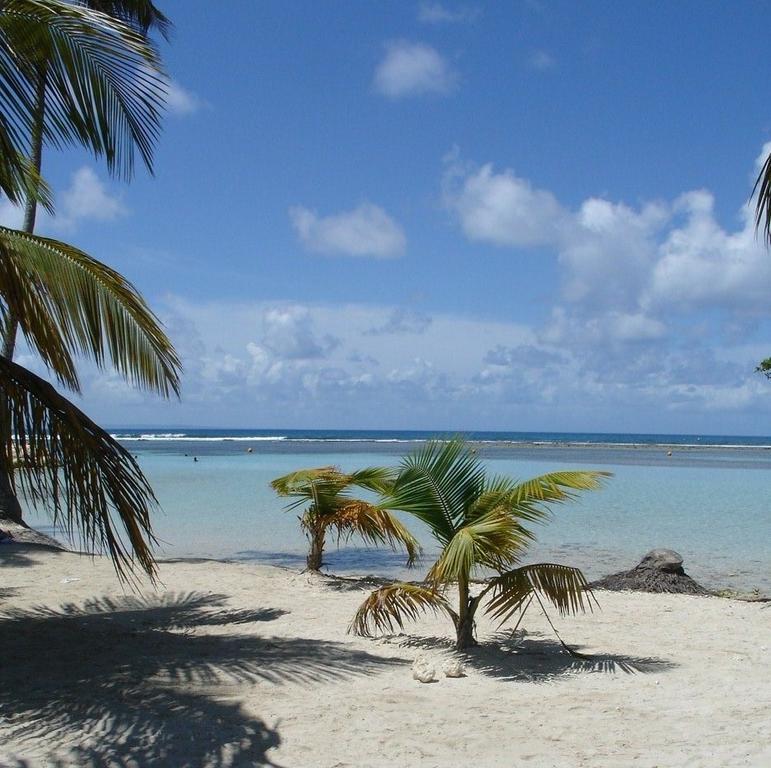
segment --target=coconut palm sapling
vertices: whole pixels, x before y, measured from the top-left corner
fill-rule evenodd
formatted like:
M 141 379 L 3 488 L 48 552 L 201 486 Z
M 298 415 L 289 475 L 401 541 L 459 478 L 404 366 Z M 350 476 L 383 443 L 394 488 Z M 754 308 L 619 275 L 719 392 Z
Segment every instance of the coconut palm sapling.
M 549 505 L 574 499 L 576 492 L 599 488 L 607 473 L 592 471 L 553 472 L 520 483 L 505 477 L 489 476 L 477 453 L 461 440 L 431 443 L 403 459 L 396 480 L 380 504 L 412 514 L 427 525 L 442 550 L 427 574 L 425 584 L 397 583 L 375 590 L 360 607 L 352 622 L 351 631 L 361 635 L 392 631 L 426 612 L 443 612 L 452 619 L 456 633 L 456 649 L 463 650 L 475 644 L 475 614 L 484 601 L 487 613 L 502 623 L 515 612 L 526 609 L 531 599 L 546 599 L 562 614 L 585 609 L 590 598 L 584 576 L 578 568 L 552 563 L 520 565 L 522 556 L 535 537 L 526 524 L 541 522 L 549 517 Z M 472 594 L 472 578 L 478 571 L 496 573 L 476 594 Z M 451 584 L 458 584 L 458 609 L 452 607 L 446 593 Z
M 401 548 L 406 551 L 409 565 L 413 563 L 419 552 L 418 542 L 395 515 L 378 505 L 351 497 L 352 489 L 357 488 L 381 494 L 390 486 L 394 475 L 392 470 L 385 468 L 368 468 L 345 474 L 334 466 L 295 471 L 272 481 L 270 486 L 281 496 L 292 497 L 296 500 L 287 505 L 286 510 L 294 510 L 306 506 L 300 518 L 301 527 L 309 542 L 309 549 L 306 561 L 308 570 L 319 571 L 323 564 L 323 555 L 327 532 L 331 530 L 343 539 L 356 535 L 374 546 L 385 545 L 395 549 Z

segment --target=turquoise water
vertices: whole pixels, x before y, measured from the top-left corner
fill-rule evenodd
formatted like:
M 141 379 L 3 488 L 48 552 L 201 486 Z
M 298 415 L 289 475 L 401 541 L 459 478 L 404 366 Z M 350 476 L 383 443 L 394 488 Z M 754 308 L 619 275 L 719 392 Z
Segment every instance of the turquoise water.
M 508 439 L 479 443 L 480 452 L 492 472 L 523 478 L 567 467 L 606 469 L 615 474 L 602 491 L 586 494 L 576 503 L 555 507 L 552 523 L 538 528 L 539 540 L 530 553 L 532 560 L 550 560 L 578 565 L 592 578 L 633 566 L 647 550 L 660 545 L 678 550 L 684 557 L 687 572 L 706 585 L 771 593 L 771 461 L 768 438 L 759 438 L 751 445 L 733 442 L 743 438 L 716 438 L 709 448 L 695 436 L 665 436 L 684 438 L 681 442 L 631 439 L 641 436 L 608 436 L 592 441 L 565 438 L 550 440 L 516 440 Z M 271 479 L 301 467 L 336 465 L 348 470 L 371 465 L 396 464 L 416 436 L 372 439 L 343 437 L 266 440 L 240 434 L 224 440 L 222 435 L 147 435 L 142 439 L 120 433 L 154 487 L 162 509 L 154 524 L 161 543 L 159 557 L 245 558 L 301 567 L 305 545 L 295 513 L 287 513 L 268 485 Z M 404 576 L 401 557 L 392 553 L 330 544 L 327 560 L 331 572 Z M 407 520 L 430 556 L 433 546 L 431 537 L 411 519 Z M 32 524 L 44 525 L 45 517 L 32 515 Z

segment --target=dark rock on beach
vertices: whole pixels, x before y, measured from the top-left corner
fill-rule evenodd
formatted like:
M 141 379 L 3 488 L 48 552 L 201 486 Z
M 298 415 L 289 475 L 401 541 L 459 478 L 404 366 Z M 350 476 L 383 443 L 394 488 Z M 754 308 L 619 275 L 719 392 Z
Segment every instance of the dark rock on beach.
M 68 549 L 60 542 L 53 538 L 33 529 L 10 520 L 0 517 L 0 546 L 5 545 L 19 545 L 32 546 L 55 550 L 68 551 Z
M 635 591 L 676 593 L 706 595 L 711 593 L 686 574 L 683 568 L 683 558 L 676 551 L 665 549 L 654 549 L 647 553 L 640 563 L 633 569 L 612 574 L 590 584 L 591 589 L 604 589 L 616 591 L 628 590 Z

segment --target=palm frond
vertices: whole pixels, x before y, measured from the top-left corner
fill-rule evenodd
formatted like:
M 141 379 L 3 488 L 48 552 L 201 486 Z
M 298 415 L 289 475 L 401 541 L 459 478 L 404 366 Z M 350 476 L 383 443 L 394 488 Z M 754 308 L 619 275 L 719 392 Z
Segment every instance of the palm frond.
M 392 633 L 397 629 L 402 630 L 406 621 L 413 621 L 426 612 L 438 613 L 443 611 L 456 621 L 458 617 L 442 595 L 433 589 L 407 583 L 396 583 L 373 591 L 359 608 L 349 627 L 349 632 L 363 636 L 371 636 L 377 632 Z
M 32 502 L 52 507 L 55 524 L 61 525 L 69 535 L 79 530 L 82 543 L 87 549 L 108 552 L 120 578 L 127 578 L 136 561 L 152 578 L 156 572 L 151 547 L 155 542 L 151 526 L 151 512 L 158 505 L 152 490 L 131 454 L 44 380 L 10 360 L 0 357 L 0 434 L 12 435 L 12 440 L 1 446 L 4 466 L 12 466 L 14 454 L 22 460 L 21 467 L 13 478 L 14 486 L 18 483 Z
M 549 516 L 548 504 L 562 503 L 575 499 L 577 494 L 572 491 L 596 490 L 602 487 L 605 478 L 611 477 L 612 473 L 604 471 L 560 471 L 542 475 L 516 484 L 508 493 L 505 503 L 510 513 L 523 520 L 534 522 L 542 521 Z
M 172 23 L 154 4 L 151 0 L 86 0 L 87 5 L 91 8 L 109 16 L 118 19 L 145 35 L 154 30 L 158 30 L 163 37 L 168 40 L 173 27 Z
M 756 224 L 756 229 L 762 231 L 763 238 L 768 245 L 771 245 L 771 154 L 769 154 L 761 168 L 752 191 L 752 197 L 757 193 L 755 222 Z
M 382 502 L 382 506 L 407 512 L 423 520 L 442 543 L 447 544 L 463 522 L 466 510 L 483 486 L 485 470 L 477 455 L 461 439 L 454 439 L 446 442 L 430 441 L 420 449 L 402 460 L 399 473 L 392 490 Z
M 503 573 L 491 580 L 483 593 L 493 592 L 485 611 L 502 624 L 514 613 L 520 610 L 534 592 L 544 597 L 555 606 L 561 615 L 591 609 L 593 596 L 584 575 L 578 568 L 557 564 L 541 563 L 519 567 Z
M 102 368 L 109 360 L 128 381 L 137 386 L 164 394 L 179 393 L 180 361 L 158 321 L 134 287 L 118 273 L 79 250 L 62 242 L 0 227 L 0 292 L 9 316 L 17 318 L 26 338 L 61 382 L 76 390 L 78 385 L 73 356 L 88 355 Z
M 467 580 L 476 567 L 485 567 L 500 571 L 515 564 L 534 537 L 531 533 L 522 527 L 517 520 L 502 510 L 495 508 L 482 517 L 478 517 L 458 530 L 428 573 L 427 580 L 438 585 L 457 581 L 462 578 Z
M 5 0 L 0 9 L 0 95 L 7 139 L 17 151 L 23 152 L 35 120 L 35 90 L 43 74 L 47 85 L 46 97 L 47 117 L 43 130 L 45 143 L 58 147 L 75 144 L 87 147 L 97 156 L 104 156 L 109 170 L 128 178 L 132 175 L 136 149 L 147 167 L 152 170 L 153 151 L 160 129 L 160 119 L 165 97 L 165 80 L 157 52 L 140 30 L 97 10 L 59 0 Z
M 337 531 L 338 536 L 345 539 L 353 535 L 360 536 L 365 542 L 375 546 L 386 545 L 393 549 L 404 549 L 407 554 L 407 566 L 414 564 L 421 551 L 420 544 L 395 515 L 372 504 L 358 500 L 352 500 L 343 504 L 329 516 L 327 526 Z

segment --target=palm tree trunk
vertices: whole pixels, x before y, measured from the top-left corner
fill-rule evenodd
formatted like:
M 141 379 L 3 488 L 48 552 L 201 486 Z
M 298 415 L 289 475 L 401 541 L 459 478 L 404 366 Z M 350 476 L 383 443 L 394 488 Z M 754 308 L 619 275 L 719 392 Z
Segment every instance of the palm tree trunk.
M 467 576 L 461 576 L 458 581 L 459 599 L 459 609 L 458 618 L 456 624 L 456 650 L 464 650 L 477 644 L 474 634 L 474 615 L 478 604 L 478 600 L 469 598 L 469 584 Z
M 30 139 L 31 149 L 30 163 L 39 177 L 42 165 L 42 150 L 45 114 L 45 97 L 47 74 L 45 64 L 40 69 L 36 92 L 36 106 L 35 121 Z M 18 500 L 13 481 L 13 466 L 8 462 L 5 451 L 0 448 L 0 518 L 6 518 L 18 523 L 23 523 L 21 506 Z M 13 360 L 18 329 L 18 319 L 10 314 L 3 332 L 1 355 L 9 360 Z M 28 195 L 25 204 L 23 231 L 32 234 L 34 230 L 37 210 L 37 197 L 32 190 Z M 10 423 L 6 418 L 1 422 L 4 428 L 0 437 L 8 446 L 14 438 L 10 433 Z
M 36 100 L 35 121 L 30 139 L 31 148 L 30 163 L 39 177 L 42 166 L 42 150 L 46 100 L 46 87 L 47 73 L 45 65 L 42 65 L 39 75 L 36 92 Z M 18 326 L 17 318 L 10 316 L 3 335 L 2 355 L 8 359 L 12 360 L 14 355 Z M 34 230 L 37 210 L 37 195 L 30 192 L 26 198 L 23 226 L 23 231 L 32 234 Z
M 309 533 L 310 546 L 306 561 L 306 569 L 312 571 L 319 571 L 323 563 L 323 553 L 325 541 L 325 527 L 319 521 L 315 521 L 308 529 Z

